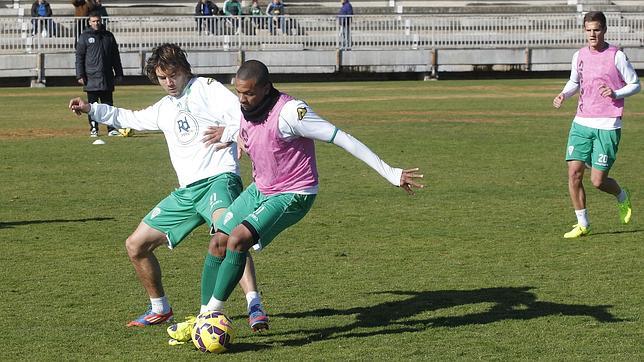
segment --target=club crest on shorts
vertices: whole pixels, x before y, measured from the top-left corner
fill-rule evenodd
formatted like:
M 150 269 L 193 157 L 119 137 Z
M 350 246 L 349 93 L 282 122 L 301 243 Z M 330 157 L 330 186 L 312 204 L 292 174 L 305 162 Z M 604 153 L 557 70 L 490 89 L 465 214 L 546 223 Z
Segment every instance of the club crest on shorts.
M 155 207 L 150 214 L 150 218 L 153 219 L 158 216 L 161 212 L 161 209 L 157 207 Z
M 568 155 L 572 155 L 572 154 L 574 150 L 574 146 L 570 145 L 569 147 L 568 145 Z
M 226 213 L 223 220 L 223 224 L 227 224 L 233 217 L 233 213 L 229 211 L 229 212 Z
M 189 113 L 184 111 L 180 111 L 177 116 L 175 120 L 174 131 L 176 138 L 182 145 L 186 145 L 192 142 L 197 138 L 199 131 L 199 126 L 194 116 Z

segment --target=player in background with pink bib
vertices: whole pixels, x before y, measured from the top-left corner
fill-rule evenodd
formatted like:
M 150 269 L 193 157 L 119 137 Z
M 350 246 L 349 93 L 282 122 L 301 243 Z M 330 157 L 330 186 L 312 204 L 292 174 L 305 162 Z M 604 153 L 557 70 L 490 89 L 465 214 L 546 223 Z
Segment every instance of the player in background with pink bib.
M 630 222 L 632 215 L 630 195 L 627 189 L 621 187 L 615 179 L 608 177 L 609 172 L 616 159 L 621 133 L 624 98 L 640 92 L 640 84 L 637 74 L 624 53 L 615 46 L 608 44 L 604 39 L 607 30 L 606 17 L 602 12 L 589 12 L 584 17 L 584 25 L 588 46 L 582 48 L 573 55 L 570 79 L 559 94 L 553 99 L 553 106 L 558 109 L 564 101 L 579 91 L 579 97 L 577 111 L 570 130 L 566 151 L 566 159 L 568 166 L 568 188 L 577 219 L 571 231 L 564 234 L 564 238 L 577 238 L 590 233 L 590 226 L 586 203 L 586 196 L 583 184 L 583 178 L 586 166 L 591 169 L 591 182 L 594 187 L 616 197 L 621 223 L 626 224 Z

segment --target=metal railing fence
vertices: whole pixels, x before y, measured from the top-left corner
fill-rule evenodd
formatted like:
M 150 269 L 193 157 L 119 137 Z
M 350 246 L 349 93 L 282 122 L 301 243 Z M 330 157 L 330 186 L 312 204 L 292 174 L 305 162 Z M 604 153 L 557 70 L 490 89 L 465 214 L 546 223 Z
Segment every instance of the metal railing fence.
M 146 51 L 157 45 L 167 42 L 177 43 L 187 50 L 241 50 L 338 49 L 342 48 L 361 49 L 378 49 L 495 48 L 537 48 L 578 47 L 585 43 L 581 15 L 575 14 L 545 15 L 529 14 L 477 15 L 356 15 L 348 19 L 350 26 L 343 28 L 337 16 L 229 17 L 222 16 L 210 17 L 178 16 L 170 17 L 112 17 L 104 19 L 108 30 L 114 33 L 122 51 Z M 85 26 L 85 19 L 69 17 L 37 18 L 22 17 L 10 18 L 0 18 L 0 54 L 52 52 L 73 52 L 78 34 Z M 644 13 L 624 14 L 608 14 L 607 41 L 623 47 L 644 47 Z

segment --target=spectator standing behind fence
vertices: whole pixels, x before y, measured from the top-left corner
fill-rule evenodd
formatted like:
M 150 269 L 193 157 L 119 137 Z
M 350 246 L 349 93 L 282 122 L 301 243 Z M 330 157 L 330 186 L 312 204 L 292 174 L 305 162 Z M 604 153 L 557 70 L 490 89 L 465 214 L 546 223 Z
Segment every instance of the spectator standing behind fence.
M 207 0 L 200 0 L 196 5 L 195 9 L 195 13 L 199 36 L 201 34 L 203 26 L 204 20 L 206 24 L 206 35 L 215 34 L 214 20 L 214 16 L 218 15 L 219 9 L 213 1 Z
M 350 50 L 352 45 L 351 44 L 351 32 L 350 28 L 353 14 L 353 9 L 351 4 L 349 0 L 341 0 L 342 4 L 339 14 L 340 38 L 340 43 L 341 49 Z
M 224 8 L 224 15 L 232 17 L 231 18 L 232 27 L 237 35 L 240 31 L 239 27 L 240 25 L 239 16 L 243 15 L 242 14 L 242 8 L 240 3 L 236 0 L 230 0 L 225 3 Z
M 253 35 L 256 33 L 257 29 L 265 28 L 265 20 L 264 15 L 260 6 L 257 0 L 253 0 L 251 5 L 249 9 L 249 13 L 251 16 L 251 20 L 252 24 L 250 25 L 250 29 Z
M 52 15 L 52 11 L 49 3 L 45 0 L 37 0 L 33 2 L 31 9 L 31 13 L 32 31 L 31 35 L 34 36 L 41 32 L 43 36 L 51 35 L 55 35 L 53 30 L 51 17 Z M 47 19 L 37 19 L 42 17 L 49 18 Z
M 103 28 L 100 15 L 95 11 L 89 14 L 89 26 L 79 37 L 76 49 L 76 76 L 78 83 L 84 86 L 84 90 L 87 94 L 87 98 L 89 103 L 100 102 L 106 104 L 113 105 L 113 94 L 115 82 L 115 78 L 120 81 L 124 75 L 117 43 L 113 34 Z M 88 115 L 91 137 L 98 137 L 98 123 Z M 118 136 L 119 132 L 114 128 L 108 125 L 108 136 Z
M 76 18 L 76 29 L 74 35 L 76 41 L 77 37 L 84 31 L 87 26 L 86 18 L 92 10 L 93 11 L 96 6 L 94 0 L 70 0 L 75 9 L 74 14 Z
M 275 26 L 277 22 L 277 25 L 283 34 L 287 33 L 286 32 L 285 24 L 284 20 L 285 10 L 284 4 L 279 0 L 272 0 L 272 2 L 267 6 L 266 13 L 270 17 L 269 22 L 269 30 L 272 35 L 276 35 Z

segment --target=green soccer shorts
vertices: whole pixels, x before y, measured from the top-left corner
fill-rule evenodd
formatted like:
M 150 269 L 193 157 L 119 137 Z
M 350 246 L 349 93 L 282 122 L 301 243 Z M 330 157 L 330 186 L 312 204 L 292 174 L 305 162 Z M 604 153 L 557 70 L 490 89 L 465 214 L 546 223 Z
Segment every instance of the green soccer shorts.
M 211 227 L 213 223 L 212 216 L 213 212 L 218 209 L 227 208 L 239 195 L 243 189 L 241 178 L 233 173 L 223 173 L 191 184 L 184 188 L 175 189 L 171 194 L 161 201 L 144 217 L 143 221 L 149 226 L 166 234 L 169 248 L 173 249 L 193 230 L 204 223 Z
M 573 122 L 569 134 L 566 152 L 566 161 L 576 160 L 581 161 L 594 168 L 603 171 L 609 171 L 615 161 L 621 136 L 621 129 L 609 130 L 596 129 L 584 126 Z
M 245 221 L 255 229 L 259 237 L 255 249 L 261 249 L 267 246 L 277 235 L 290 226 L 295 224 L 305 216 L 311 208 L 316 197 L 316 194 L 307 194 L 285 193 L 266 196 L 259 191 L 253 183 L 229 206 L 227 212 L 215 222 L 215 228 L 229 235 L 233 229 Z

